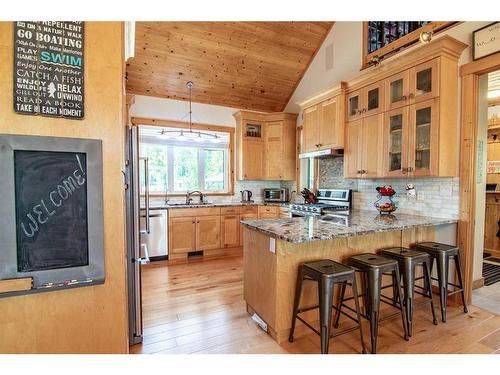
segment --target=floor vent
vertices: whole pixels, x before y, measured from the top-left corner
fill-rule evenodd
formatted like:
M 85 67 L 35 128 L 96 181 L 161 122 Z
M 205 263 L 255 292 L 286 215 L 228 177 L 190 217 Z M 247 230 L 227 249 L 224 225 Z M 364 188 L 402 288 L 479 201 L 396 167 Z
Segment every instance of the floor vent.
M 487 286 L 494 284 L 500 281 L 500 259 L 496 258 L 488 258 L 483 260 L 483 270 L 482 274 L 485 280 L 484 284 Z
M 188 258 L 192 257 L 203 256 L 203 251 L 191 251 L 193 252 L 188 252 Z

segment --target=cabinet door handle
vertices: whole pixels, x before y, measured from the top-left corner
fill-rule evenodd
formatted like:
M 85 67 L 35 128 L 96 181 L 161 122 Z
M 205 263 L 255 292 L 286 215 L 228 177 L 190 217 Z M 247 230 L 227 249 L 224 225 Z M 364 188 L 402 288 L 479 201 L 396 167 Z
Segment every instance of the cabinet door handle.
M 409 167 L 407 168 L 408 172 L 413 172 L 414 170 L 414 168 L 413 167 Z
M 366 108 L 363 108 L 362 113 L 364 113 L 368 110 Z
M 195 224 L 196 222 L 196 220 L 192 220 L 192 223 Z
M 361 174 L 365 174 L 368 172 L 365 170 L 361 170 Z
M 407 96 L 405 95 L 403 95 L 402 98 L 405 102 L 407 100 Z
M 409 94 L 409 99 L 413 99 L 415 95 L 412 93 Z
M 318 147 L 321 147 L 322 145 L 323 144 L 318 144 Z
M 402 173 L 404 173 L 408 172 L 408 168 L 403 167 L 402 169 Z

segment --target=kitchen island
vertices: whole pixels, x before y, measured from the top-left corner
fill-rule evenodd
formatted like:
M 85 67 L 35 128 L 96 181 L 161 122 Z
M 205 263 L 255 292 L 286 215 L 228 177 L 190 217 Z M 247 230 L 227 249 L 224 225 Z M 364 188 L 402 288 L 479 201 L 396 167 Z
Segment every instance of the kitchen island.
M 435 240 L 436 227 L 447 226 L 456 226 L 457 219 L 436 218 L 403 214 L 391 215 L 381 215 L 372 211 L 353 211 L 347 216 L 337 215 L 329 216 L 299 217 L 280 219 L 241 221 L 244 226 L 244 296 L 247 306 L 247 311 L 251 314 L 255 313 L 266 322 L 269 334 L 279 343 L 287 339 L 291 325 L 292 310 L 296 279 L 299 263 L 319 259 L 329 259 L 343 262 L 351 255 L 366 252 L 374 253 L 383 248 L 398 246 L 408 247 L 417 242 Z M 303 287 L 302 306 L 314 306 L 317 302 L 317 290 L 314 282 Z M 308 319 L 316 320 L 314 310 L 308 313 Z

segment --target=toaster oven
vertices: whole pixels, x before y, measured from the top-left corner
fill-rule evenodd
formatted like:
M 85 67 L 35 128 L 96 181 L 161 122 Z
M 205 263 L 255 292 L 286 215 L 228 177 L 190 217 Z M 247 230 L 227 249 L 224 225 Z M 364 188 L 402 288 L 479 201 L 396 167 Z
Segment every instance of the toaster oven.
M 289 200 L 289 189 L 285 188 L 266 188 L 263 195 L 265 203 L 266 202 L 288 202 Z

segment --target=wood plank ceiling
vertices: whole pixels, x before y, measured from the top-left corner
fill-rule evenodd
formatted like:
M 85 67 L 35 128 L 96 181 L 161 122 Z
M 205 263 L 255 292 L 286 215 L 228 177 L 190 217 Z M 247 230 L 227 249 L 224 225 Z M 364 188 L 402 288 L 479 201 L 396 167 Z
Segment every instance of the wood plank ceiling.
M 194 81 L 193 101 L 203 103 L 270 112 L 282 111 L 330 29 L 334 22 L 137 22 L 135 56 L 127 65 L 127 93 L 146 95 L 181 100 L 188 100 L 188 92 L 185 82 Z

